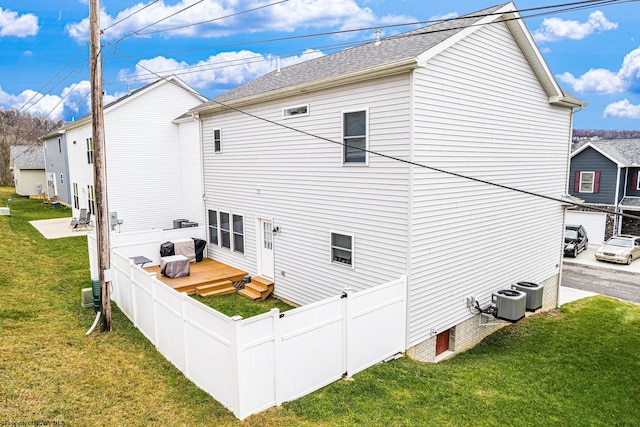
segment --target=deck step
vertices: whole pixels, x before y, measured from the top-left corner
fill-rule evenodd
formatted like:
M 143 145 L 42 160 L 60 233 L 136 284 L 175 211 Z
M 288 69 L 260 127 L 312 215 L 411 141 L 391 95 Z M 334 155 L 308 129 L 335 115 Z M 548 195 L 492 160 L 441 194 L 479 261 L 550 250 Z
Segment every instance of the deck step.
M 197 295 L 204 296 L 203 293 L 210 293 L 217 290 L 222 289 L 233 288 L 233 282 L 229 280 L 224 280 L 222 281 L 218 281 L 210 283 L 199 285 L 195 287 L 195 291 Z
M 253 290 L 249 288 L 245 287 L 244 289 L 238 290 L 238 294 L 242 295 L 250 299 L 255 300 L 259 300 L 261 297 L 261 293 Z
M 261 284 L 265 286 L 273 286 L 274 284 L 274 282 L 268 279 L 260 277 L 261 276 L 253 276 L 251 279 L 252 282 L 255 283 Z
M 274 282 L 268 279 L 263 278 L 259 276 L 254 276 L 249 283 L 245 284 L 244 289 L 237 291 L 242 295 L 254 300 L 264 301 L 273 291 L 274 289 Z
M 198 294 L 202 297 L 209 297 L 213 296 L 229 294 L 236 293 L 237 291 L 236 287 L 231 286 L 229 287 L 223 288 L 219 288 Z

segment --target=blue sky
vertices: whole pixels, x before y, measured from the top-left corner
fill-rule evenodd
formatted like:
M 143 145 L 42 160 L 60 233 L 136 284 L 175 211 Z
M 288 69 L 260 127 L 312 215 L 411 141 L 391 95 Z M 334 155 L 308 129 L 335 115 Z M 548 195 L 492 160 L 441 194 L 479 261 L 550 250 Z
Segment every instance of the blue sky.
M 416 28 L 415 23 L 459 16 L 500 3 L 494 0 L 449 0 L 445 2 L 415 0 L 101 0 L 101 21 L 103 50 L 105 103 L 111 101 L 163 75 L 176 74 L 203 95 L 210 98 L 276 68 L 330 53 L 375 38 L 375 27 L 383 27 L 382 37 Z M 640 129 L 640 2 L 624 0 L 582 2 L 578 5 L 529 11 L 525 9 L 566 4 L 570 1 L 515 1 L 551 70 L 562 87 L 590 104 L 575 116 L 574 127 L 580 129 Z M 0 0 L 0 108 L 13 108 L 57 119 L 72 120 L 88 113 L 90 83 L 88 59 L 88 0 Z

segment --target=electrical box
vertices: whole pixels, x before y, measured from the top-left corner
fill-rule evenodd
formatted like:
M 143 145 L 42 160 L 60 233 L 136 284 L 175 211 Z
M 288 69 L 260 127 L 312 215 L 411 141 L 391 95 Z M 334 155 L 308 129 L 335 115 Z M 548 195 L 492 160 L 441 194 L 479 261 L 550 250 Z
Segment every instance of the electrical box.
M 82 302 L 81 303 L 82 308 L 90 308 L 94 306 L 92 288 L 83 288 L 81 291 Z

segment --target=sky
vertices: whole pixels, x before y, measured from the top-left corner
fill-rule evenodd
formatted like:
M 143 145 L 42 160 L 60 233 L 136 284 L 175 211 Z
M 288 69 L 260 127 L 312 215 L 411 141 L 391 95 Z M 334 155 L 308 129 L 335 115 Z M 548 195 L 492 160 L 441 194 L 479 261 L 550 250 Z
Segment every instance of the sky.
M 497 0 L 202 0 L 100 0 L 101 14 L 104 102 L 108 103 L 165 75 L 175 74 L 205 97 L 211 98 L 275 69 L 334 52 L 375 39 L 377 27 L 384 37 L 418 28 L 436 20 L 453 18 L 502 3 Z M 555 0 L 522 0 L 515 3 L 544 58 L 561 87 L 589 104 L 574 116 L 574 129 L 617 129 L 640 130 L 640 0 L 561 1 Z M 90 105 L 88 0 L 0 0 L 0 109 L 15 109 L 55 119 L 73 120 L 88 114 Z

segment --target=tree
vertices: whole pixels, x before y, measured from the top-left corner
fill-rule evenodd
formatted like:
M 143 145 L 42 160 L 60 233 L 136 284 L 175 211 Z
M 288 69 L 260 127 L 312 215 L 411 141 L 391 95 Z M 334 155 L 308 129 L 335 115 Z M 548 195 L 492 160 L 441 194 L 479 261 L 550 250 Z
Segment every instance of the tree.
M 4 110 L 0 109 L 0 186 L 8 186 L 12 185 L 12 178 L 9 167 L 10 155 L 10 147 L 17 145 L 41 145 L 41 141 L 37 138 L 45 135 L 62 124 L 62 121 L 56 121 L 40 116 L 33 116 L 28 113 L 15 110 L 16 109 Z

